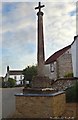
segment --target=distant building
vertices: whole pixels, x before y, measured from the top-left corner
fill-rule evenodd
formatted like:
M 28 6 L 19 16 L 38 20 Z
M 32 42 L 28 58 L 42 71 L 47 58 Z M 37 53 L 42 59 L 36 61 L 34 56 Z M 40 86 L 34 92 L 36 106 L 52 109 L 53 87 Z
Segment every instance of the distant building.
M 73 69 L 74 77 L 78 77 L 78 35 L 74 37 L 74 40 L 72 44 L 71 45 L 72 57 Z
M 57 78 L 61 78 L 65 76 L 67 74 L 73 72 L 72 63 L 72 58 L 71 49 L 71 45 L 65 47 L 64 48 L 59 50 L 59 51 L 56 52 L 48 58 L 45 62 L 45 75 L 49 77 L 51 79 L 56 80 Z
M 7 72 L 4 80 L 7 81 L 8 81 L 8 78 L 12 78 L 16 80 L 17 82 L 18 83 L 19 83 L 24 79 L 23 70 L 9 70 L 9 66 L 7 66 Z

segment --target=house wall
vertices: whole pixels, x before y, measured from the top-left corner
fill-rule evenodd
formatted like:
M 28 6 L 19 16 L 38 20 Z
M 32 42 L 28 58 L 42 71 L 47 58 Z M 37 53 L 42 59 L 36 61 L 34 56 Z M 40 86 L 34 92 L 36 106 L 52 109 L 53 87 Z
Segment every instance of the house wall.
M 21 82 L 18 80 L 22 80 L 24 78 L 24 75 L 15 75 L 9 75 L 9 77 L 15 79 L 15 76 L 16 76 L 16 80 L 18 84 L 19 83 Z M 22 79 L 20 77 L 22 76 Z
M 72 66 L 72 62 L 71 49 L 68 50 L 57 59 L 58 65 L 58 69 L 57 67 L 58 71 L 58 75 L 60 75 L 57 77 L 61 78 L 59 77 L 64 77 L 64 75 L 65 75 L 72 72 L 73 71 Z
M 72 64 L 72 58 L 71 53 L 71 49 L 68 50 L 57 59 L 58 60 L 52 63 L 51 64 L 54 64 L 54 72 L 51 72 L 50 69 L 50 64 L 49 64 L 46 64 L 45 67 L 45 76 L 47 76 L 51 79 L 55 79 L 54 80 L 60 77 L 64 77 L 65 74 L 70 73 L 73 71 Z
M 76 77 L 78 77 L 78 38 L 77 36 L 76 45 Z
M 15 79 L 15 76 L 16 76 L 16 80 L 21 80 L 20 76 L 21 77 L 22 76 L 22 80 L 24 77 L 23 75 L 14 75 L 9 75 L 9 77 Z
M 76 77 L 76 40 L 72 45 L 71 47 L 72 57 L 73 69 L 74 77 Z
M 51 63 L 54 64 L 54 72 L 51 72 L 50 68 L 50 64 L 46 64 L 45 67 L 45 76 L 49 77 L 51 79 L 57 79 L 57 63 L 55 62 Z
M 20 81 L 19 80 L 22 80 L 23 80 L 24 76 L 25 75 L 15 75 L 11 75 L 7 74 L 4 79 L 4 81 L 8 81 L 8 78 L 11 78 L 15 79 L 15 76 L 16 76 L 16 80 L 17 84 L 20 84 Z M 21 78 L 21 76 L 22 76 L 22 79 Z
M 72 56 L 73 68 L 74 77 L 78 77 L 78 36 L 77 38 L 74 42 L 71 47 Z

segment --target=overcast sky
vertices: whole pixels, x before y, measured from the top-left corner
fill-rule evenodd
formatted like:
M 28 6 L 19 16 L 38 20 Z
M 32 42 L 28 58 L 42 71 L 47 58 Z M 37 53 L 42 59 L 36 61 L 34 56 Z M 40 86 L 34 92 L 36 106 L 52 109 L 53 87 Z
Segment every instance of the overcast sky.
M 0 26 L 0 39 L 2 33 L 2 48 L 1 45 L 1 39 L 0 42 L 0 62 L 1 60 L 1 51 L 2 53 L 2 63 L 0 63 L 0 75 L 5 75 L 6 71 L 6 66 L 9 65 L 10 67 L 10 69 L 24 69 L 26 66 L 31 65 L 35 65 L 37 62 L 37 20 L 37 16 L 36 14 L 38 11 L 34 9 L 39 4 L 36 2 L 5 2 L 6 0 L 2 3 L 2 16 L 0 14 L 0 17 L 2 17 L 2 30 L 1 29 L 1 23 Z M 61 2 L 61 0 L 58 2 L 55 0 L 55 2 L 48 2 L 45 0 L 46 2 L 42 2 L 45 6 L 42 10 L 44 13 L 43 19 L 44 23 L 44 34 L 45 52 L 45 59 L 46 59 L 55 52 L 60 49 L 72 43 L 76 34 L 76 1 L 70 0 L 65 0 L 65 2 Z M 1 4 L 0 6 L 0 13 L 1 11 Z M 1 65 L 2 67 L 2 74 L 1 71 Z M 8 0 L 10 1 L 12 0 Z

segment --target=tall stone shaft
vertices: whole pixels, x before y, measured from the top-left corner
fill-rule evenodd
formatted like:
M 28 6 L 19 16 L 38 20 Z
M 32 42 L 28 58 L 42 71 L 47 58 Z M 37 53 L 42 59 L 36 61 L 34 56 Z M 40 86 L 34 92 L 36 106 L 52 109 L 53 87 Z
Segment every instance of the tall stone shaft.
M 38 44 L 37 42 L 38 46 L 37 55 L 38 69 L 38 74 L 41 75 L 43 74 L 44 68 L 45 55 L 44 54 L 44 41 L 43 28 L 43 13 L 42 12 L 38 12 L 37 16 L 38 14 Z
M 39 1 L 39 7 L 34 8 L 37 9 L 39 9 L 39 12 L 37 13 L 38 19 L 38 31 L 37 36 L 38 40 L 37 45 L 38 43 L 37 50 L 37 57 L 38 71 L 38 75 L 40 76 L 44 76 L 44 65 L 45 59 L 44 46 L 44 40 L 43 27 L 43 12 L 41 12 L 41 7 L 45 7 L 43 6 L 45 5 L 41 6 Z

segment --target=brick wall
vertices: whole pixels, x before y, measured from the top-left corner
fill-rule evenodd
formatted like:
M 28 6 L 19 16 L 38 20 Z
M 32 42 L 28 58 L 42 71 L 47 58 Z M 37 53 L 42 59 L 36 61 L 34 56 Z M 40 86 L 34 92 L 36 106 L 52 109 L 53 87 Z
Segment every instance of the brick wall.
M 65 107 L 65 94 L 63 93 L 58 95 L 52 96 L 45 96 L 47 97 L 43 96 L 44 97 L 40 96 L 36 97 L 38 96 L 31 97 L 33 96 L 16 96 L 16 111 L 19 113 L 21 113 L 21 118 L 25 118 L 23 117 L 28 118 L 49 118 L 55 116 L 60 116 L 64 113 Z

